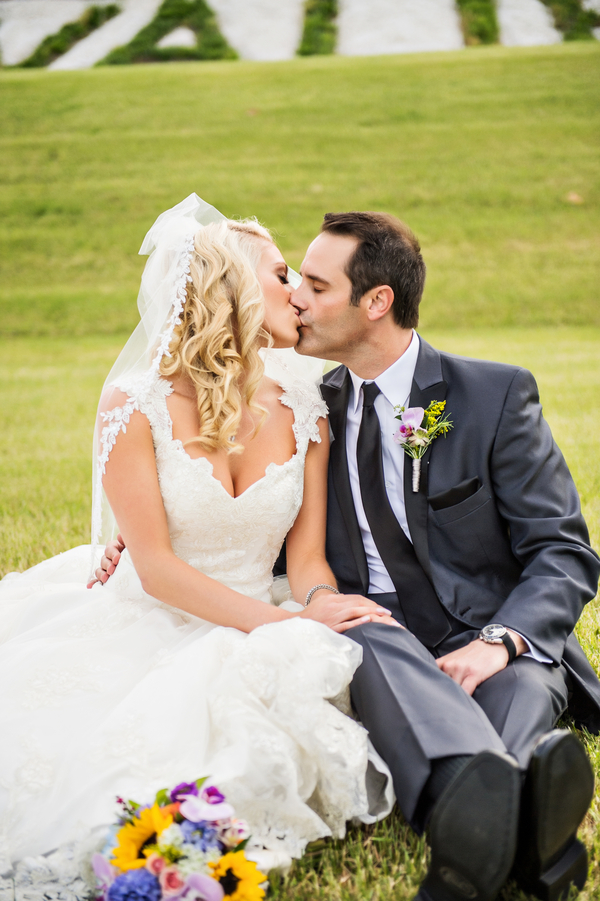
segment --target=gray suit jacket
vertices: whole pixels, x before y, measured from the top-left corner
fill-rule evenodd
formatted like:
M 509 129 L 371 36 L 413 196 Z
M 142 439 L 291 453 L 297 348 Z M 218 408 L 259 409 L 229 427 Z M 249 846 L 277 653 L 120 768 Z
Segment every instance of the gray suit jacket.
M 513 366 L 459 357 L 437 351 L 422 339 L 409 404 L 425 407 L 433 400 L 446 400 L 446 411 L 455 426 L 446 437 L 436 438 L 423 458 L 420 492 L 413 494 L 410 482 L 411 466 L 405 466 L 405 500 L 407 516 L 416 555 L 444 607 L 469 630 L 497 621 L 525 636 L 558 666 L 562 661 L 573 678 L 573 714 L 592 731 L 600 730 L 600 684 L 572 632 L 584 606 L 596 594 L 600 561 L 590 544 L 575 485 L 543 417 L 535 380 L 529 371 Z M 330 460 L 327 557 L 343 591 L 365 594 L 368 589 L 368 569 L 350 490 L 345 447 L 346 412 L 351 382 L 346 368 L 341 366 L 326 376 L 321 390 L 329 408 L 333 439 Z

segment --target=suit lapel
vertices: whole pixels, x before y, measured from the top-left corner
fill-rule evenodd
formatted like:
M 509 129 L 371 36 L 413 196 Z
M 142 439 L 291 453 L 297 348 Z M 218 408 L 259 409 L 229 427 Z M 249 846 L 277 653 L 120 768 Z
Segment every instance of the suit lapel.
M 332 478 L 338 502 L 348 531 L 352 553 L 356 562 L 364 592 L 368 592 L 369 576 L 365 552 L 355 510 L 350 484 L 346 448 L 346 432 L 347 410 L 351 385 L 351 380 L 346 367 L 339 367 L 328 381 L 321 385 L 321 391 L 329 409 L 329 420 L 334 439 L 331 446 L 330 463 Z
M 407 519 L 416 555 L 423 569 L 431 580 L 432 576 L 429 557 L 427 527 L 428 508 L 427 493 L 428 471 L 433 445 L 430 445 L 422 459 L 420 487 L 417 493 L 412 492 L 412 460 L 406 455 L 404 470 L 404 496 Z M 412 385 L 409 403 L 411 407 L 419 406 L 425 408 L 434 400 L 441 401 L 446 399 L 447 385 L 442 375 L 440 355 L 420 337 L 419 354 Z

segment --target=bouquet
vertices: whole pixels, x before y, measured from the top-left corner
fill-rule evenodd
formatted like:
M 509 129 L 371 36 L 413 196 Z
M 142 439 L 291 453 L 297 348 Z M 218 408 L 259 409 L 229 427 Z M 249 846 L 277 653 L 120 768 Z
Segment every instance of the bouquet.
M 181 783 L 171 790 L 163 789 L 158 792 L 153 804 L 144 806 L 117 797 L 121 809 L 118 824 L 112 828 L 110 838 L 103 852 L 93 855 L 92 866 L 97 879 L 97 901 L 207 901 L 258 901 L 266 895 L 260 884 L 267 880 L 254 862 L 247 859 L 244 852 L 249 836 L 247 824 L 234 816 L 234 810 L 216 786 L 205 784 L 205 778 L 191 783 Z
M 394 408 L 399 411 L 395 418 L 400 420 L 400 425 L 393 438 L 412 459 L 412 488 L 414 493 L 419 491 L 421 463 L 422 457 L 433 440 L 440 435 L 446 435 L 454 425 L 444 413 L 446 401 L 443 401 L 432 401 L 426 409 L 419 407 L 406 408 L 402 405 Z

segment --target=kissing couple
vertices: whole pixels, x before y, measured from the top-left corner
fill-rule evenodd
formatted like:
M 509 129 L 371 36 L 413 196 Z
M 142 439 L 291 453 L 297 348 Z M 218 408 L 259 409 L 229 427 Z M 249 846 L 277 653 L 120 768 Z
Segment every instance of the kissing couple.
M 53 863 L 56 882 L 66 883 L 62 862 L 92 837 L 102 844 L 115 795 L 150 798 L 160 787 L 209 774 L 251 827 L 249 851 L 263 868 L 284 865 L 320 835 L 343 836 L 347 820 L 371 822 L 388 814 L 395 800 L 415 831 L 429 830 L 431 865 L 416 897 L 422 901 L 492 901 L 509 877 L 544 901 L 555 901 L 587 880 L 587 852 L 575 835 L 592 799 L 594 774 L 575 733 L 553 727 L 566 710 L 592 733 L 600 731 L 600 685 L 573 632 L 584 606 L 596 593 L 599 571 L 572 478 L 543 418 L 534 378 L 522 368 L 439 353 L 415 332 L 426 271 L 417 239 L 406 225 L 386 213 L 329 213 L 305 255 L 297 288 L 269 232 L 253 220 L 228 220 L 194 195 L 158 218 L 141 247 L 149 255 L 138 299 L 141 320 L 110 373 L 99 401 L 91 550 L 111 538 L 88 590 L 90 547 L 76 548 L 0 583 L 1 857 L 9 878 L 26 882 L 41 855 Z M 315 385 L 313 356 L 341 363 Z M 446 422 L 437 438 L 426 425 Z

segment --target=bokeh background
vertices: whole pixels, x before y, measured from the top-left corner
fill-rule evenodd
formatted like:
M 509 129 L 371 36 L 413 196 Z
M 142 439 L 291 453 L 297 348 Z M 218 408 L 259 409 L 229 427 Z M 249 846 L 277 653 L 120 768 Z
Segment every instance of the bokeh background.
M 545 413 L 573 472 L 596 547 L 600 546 L 600 201 L 599 126 L 600 47 L 594 10 L 582 0 L 547 2 L 544 21 L 555 37 L 532 46 L 508 46 L 502 39 L 501 3 L 451 3 L 460 36 L 458 48 L 410 54 L 398 42 L 386 56 L 371 53 L 392 40 L 366 45 L 364 25 L 354 33 L 365 40 L 352 55 L 341 44 L 340 4 L 300 3 L 302 18 L 283 60 L 245 59 L 222 12 L 200 20 L 184 5 L 156 30 L 161 5 L 113 62 L 154 62 L 48 69 L 86 38 L 68 36 L 48 51 L 65 25 L 42 36 L 23 58 L 10 66 L 10 28 L 18 0 L 0 0 L 0 41 L 5 61 L 0 83 L 0 575 L 89 540 L 91 441 L 97 396 L 108 369 L 137 320 L 136 295 L 144 260 L 136 252 L 156 215 L 194 191 L 229 216 L 256 216 L 273 230 L 290 264 L 297 268 L 326 211 L 357 208 L 390 211 L 407 221 L 419 236 L 429 271 L 421 321 L 421 334 L 442 349 L 526 365 L 538 378 Z M 354 830 L 347 841 L 314 847 L 287 880 L 274 880 L 276 898 L 410 899 L 427 865 L 427 844 L 410 836 L 398 816 L 371 830 Z M 592 856 L 591 880 L 581 898 L 600 898 L 598 814 L 594 807 L 583 832 Z M 591 604 L 580 626 L 581 641 L 597 666 L 600 628 L 596 604 Z M 197 35 L 193 46 L 156 47 L 178 27 Z M 124 13 L 117 11 L 87 31 L 90 36 Z M 373 34 L 379 0 L 369 6 Z M 440 33 L 438 20 L 430 19 L 432 37 Z M 598 742 L 588 744 L 598 766 Z M 156 29 L 140 43 L 139 34 L 151 26 Z M 521 897 L 512 885 L 504 898 Z

